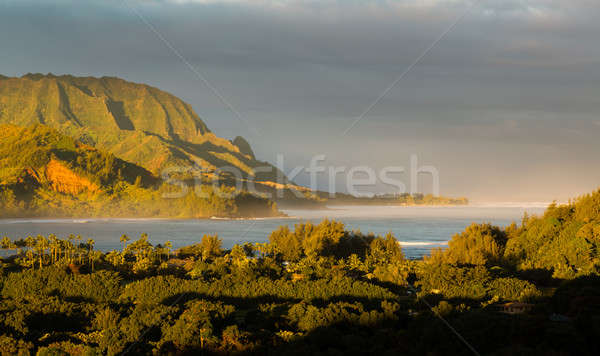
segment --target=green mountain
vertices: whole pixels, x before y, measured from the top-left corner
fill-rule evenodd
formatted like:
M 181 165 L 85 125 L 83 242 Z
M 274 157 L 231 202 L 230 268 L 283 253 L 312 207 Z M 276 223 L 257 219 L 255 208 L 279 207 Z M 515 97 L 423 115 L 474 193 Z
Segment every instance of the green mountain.
M 236 187 L 268 195 L 280 205 L 293 206 L 331 203 L 348 204 L 405 204 L 404 200 L 390 199 L 381 202 L 376 199 L 359 199 L 346 194 L 336 194 L 334 199 L 326 192 L 313 191 L 288 180 L 283 173 L 269 163 L 257 160 L 251 146 L 243 137 L 239 136 L 232 140 L 221 138 L 213 134 L 188 104 L 168 93 L 147 85 L 129 82 L 115 77 L 77 77 L 69 75 L 56 76 L 51 74 L 27 74 L 20 78 L 0 76 L 0 124 L 10 124 L 24 126 L 39 124 L 45 125 L 94 148 L 110 153 L 123 160 L 139 166 L 156 176 L 161 176 L 166 170 L 189 183 L 194 183 L 198 177 L 230 187 Z M 229 167 L 236 167 L 239 175 L 231 174 Z M 174 171 L 170 168 L 192 169 L 186 172 Z M 445 198 L 431 204 L 444 204 Z M 265 167 L 269 167 L 271 171 L 265 172 Z
M 244 192 L 226 195 L 234 188 L 216 187 L 205 185 L 200 187 L 202 196 L 192 190 L 177 197 L 171 196 L 181 188 L 165 184 L 146 169 L 118 158 L 111 154 L 82 143 L 47 126 L 38 124 L 33 126 L 0 125 L 0 217 L 19 216 L 153 216 L 194 218 L 215 216 L 224 217 L 246 217 L 279 215 L 276 206 L 266 199 L 254 196 Z M 170 193 L 171 197 L 165 199 L 165 193 Z
M 241 136 L 232 141 L 215 136 L 188 104 L 168 93 L 147 85 L 134 83 L 112 77 L 76 77 L 68 75 L 61 76 L 36 74 L 28 74 L 19 78 L 0 77 L 0 123 L 20 125 L 44 124 L 89 145 L 105 150 L 124 160 L 137 164 L 157 175 L 164 169 L 173 166 L 189 167 L 196 164 L 209 173 L 220 167 L 231 166 L 238 168 L 243 177 L 258 181 L 275 181 L 277 171 L 274 167 L 272 173 L 261 173 L 256 177 L 253 168 L 270 164 L 256 160 L 249 144 Z

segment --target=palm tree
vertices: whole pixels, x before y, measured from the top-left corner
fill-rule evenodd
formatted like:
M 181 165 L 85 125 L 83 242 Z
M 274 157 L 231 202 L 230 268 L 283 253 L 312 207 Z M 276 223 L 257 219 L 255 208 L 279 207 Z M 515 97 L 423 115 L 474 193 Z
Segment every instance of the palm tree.
M 127 251 L 127 242 L 131 239 L 125 234 L 123 234 L 120 238 L 120 242 L 124 243 L 123 244 L 123 249 L 121 253 L 121 263 L 125 263 Z
M 120 238 L 120 242 L 124 243 L 123 244 L 123 252 L 125 251 L 127 244 L 127 242 L 131 239 L 125 234 L 123 234 Z
M 32 250 L 34 248 L 35 244 L 35 240 L 32 236 L 28 236 L 25 240 L 25 245 L 27 248 L 27 256 L 29 260 L 28 263 L 33 269 L 34 265 L 34 259 L 35 257 Z
M 92 239 L 88 239 L 87 241 L 88 249 L 88 259 L 89 259 L 92 253 L 93 247 L 95 243 L 96 242 Z
M 43 262 L 45 251 L 48 247 L 48 240 L 42 235 L 38 235 L 35 243 L 34 247 L 38 254 L 39 260 L 39 268 L 41 269 L 43 265 Z
M 72 263 L 72 255 L 73 245 L 73 241 L 75 238 L 76 237 L 72 234 L 71 233 L 68 237 L 67 249 L 68 253 L 68 259 L 69 263 Z
M 50 243 L 51 263 L 53 264 L 57 261 L 57 257 L 60 245 L 59 246 L 59 241 L 55 235 L 54 234 L 50 234 L 47 239 L 51 242 Z
M 142 258 L 147 257 L 149 256 L 151 249 L 151 244 L 147 241 L 148 239 L 148 234 L 143 232 L 140 236 L 140 238 L 137 242 L 139 243 L 139 247 Z
M 77 252 L 79 259 L 79 263 L 81 266 L 82 262 L 81 245 L 81 241 L 82 239 L 81 235 L 78 235 L 74 238 L 78 241 L 77 246 Z
M 143 248 L 142 249 L 144 252 L 144 257 L 146 256 L 147 252 L 147 248 L 149 245 L 148 241 L 147 243 L 148 238 L 148 234 L 146 233 L 142 233 L 140 236 L 140 244 Z
M 167 250 L 167 261 L 168 261 L 170 257 L 170 253 L 172 248 L 172 244 L 171 241 L 166 241 L 165 244 L 165 246 Z
M 101 251 L 92 251 L 91 254 L 91 268 L 93 273 L 94 271 L 94 261 L 95 261 L 99 260 L 102 255 Z
M 126 247 L 127 249 L 127 241 L 129 241 L 129 236 L 128 236 L 125 234 L 123 234 L 119 240 L 120 241 L 123 243 L 123 250 L 124 252 Z

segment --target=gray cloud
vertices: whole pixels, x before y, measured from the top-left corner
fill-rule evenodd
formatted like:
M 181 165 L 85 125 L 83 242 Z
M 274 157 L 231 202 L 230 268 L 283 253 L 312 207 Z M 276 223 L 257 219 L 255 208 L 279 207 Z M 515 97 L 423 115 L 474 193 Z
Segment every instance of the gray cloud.
M 159 87 L 188 100 L 216 133 L 228 137 L 246 135 L 260 156 L 273 161 L 277 152 L 286 154 L 292 164 L 307 164 L 310 154 L 325 153 L 332 164 L 397 165 L 413 152 L 440 168 L 443 194 L 472 196 L 476 199 L 562 199 L 594 188 L 600 183 L 598 105 L 600 47 L 596 45 L 600 24 L 593 18 L 600 8 L 598 1 L 478 0 L 470 13 L 345 138 L 339 134 L 467 7 L 470 1 L 448 0 L 311 1 L 291 0 L 199 0 L 127 1 L 205 75 L 263 136 L 255 137 L 120 0 L 62 1 L 7 0 L 0 4 L 0 74 L 21 75 L 30 72 L 70 73 L 77 75 L 114 75 Z

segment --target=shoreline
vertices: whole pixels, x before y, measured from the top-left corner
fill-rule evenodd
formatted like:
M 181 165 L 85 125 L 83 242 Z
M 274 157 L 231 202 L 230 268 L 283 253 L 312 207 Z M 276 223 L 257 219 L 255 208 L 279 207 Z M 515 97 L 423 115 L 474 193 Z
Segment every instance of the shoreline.
M 272 220 L 306 219 L 299 216 L 289 214 L 289 212 L 316 211 L 331 212 L 348 210 L 361 207 L 376 208 L 416 208 L 420 209 L 433 208 L 445 209 L 470 208 L 490 209 L 495 208 L 519 208 L 523 209 L 538 208 L 547 208 L 548 204 L 540 202 L 522 203 L 517 203 L 508 202 L 504 203 L 474 203 L 466 205 L 435 205 L 417 204 L 413 205 L 369 204 L 337 204 L 315 208 L 301 207 L 286 207 L 280 210 L 287 212 L 279 216 L 251 217 L 221 217 L 217 216 L 205 217 L 170 217 L 166 216 L 144 217 L 136 217 L 132 216 L 124 217 L 116 217 L 62 216 L 58 217 L 44 216 L 0 217 L 0 224 L 12 221 L 15 223 L 31 221 L 40 223 L 45 222 L 51 223 L 56 222 L 85 223 L 96 221 L 186 221 L 202 220 L 217 221 L 249 221 Z
M 266 220 L 289 219 L 293 219 L 298 218 L 291 216 L 280 216 L 276 217 L 267 217 L 245 218 L 223 218 L 219 217 L 197 218 L 179 218 L 157 217 L 91 217 L 87 218 L 57 217 L 22 217 L 0 218 L 0 224 L 21 223 L 31 222 L 42 223 L 59 223 L 63 222 L 83 224 L 93 222 L 110 222 L 108 221 L 123 222 L 132 221 L 132 222 L 155 221 L 226 221 L 255 221 Z

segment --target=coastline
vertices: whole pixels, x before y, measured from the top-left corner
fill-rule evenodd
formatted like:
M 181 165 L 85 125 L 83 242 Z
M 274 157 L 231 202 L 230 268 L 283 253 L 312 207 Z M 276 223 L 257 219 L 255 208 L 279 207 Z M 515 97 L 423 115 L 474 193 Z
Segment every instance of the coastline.
M 94 221 L 115 221 L 119 222 L 134 221 L 188 221 L 199 220 L 222 221 L 251 221 L 270 220 L 307 219 L 304 217 L 289 213 L 306 211 L 317 212 L 321 211 L 335 213 L 362 207 L 375 208 L 395 208 L 399 209 L 408 208 L 424 209 L 431 208 L 447 209 L 466 208 L 480 208 L 484 209 L 493 208 L 514 208 L 531 209 L 546 208 L 553 202 L 493 202 L 489 203 L 481 202 L 474 202 L 467 204 L 358 204 L 345 204 L 339 203 L 315 207 L 297 206 L 286 206 L 279 209 L 283 214 L 272 216 L 242 217 L 212 216 L 204 217 L 152 216 L 118 216 L 32 216 L 12 216 L 0 217 L 0 223 L 5 223 L 12 220 L 16 222 L 21 221 L 34 221 L 40 223 L 57 221 L 75 223 L 84 223 Z M 323 218 L 327 218 L 324 214 Z

